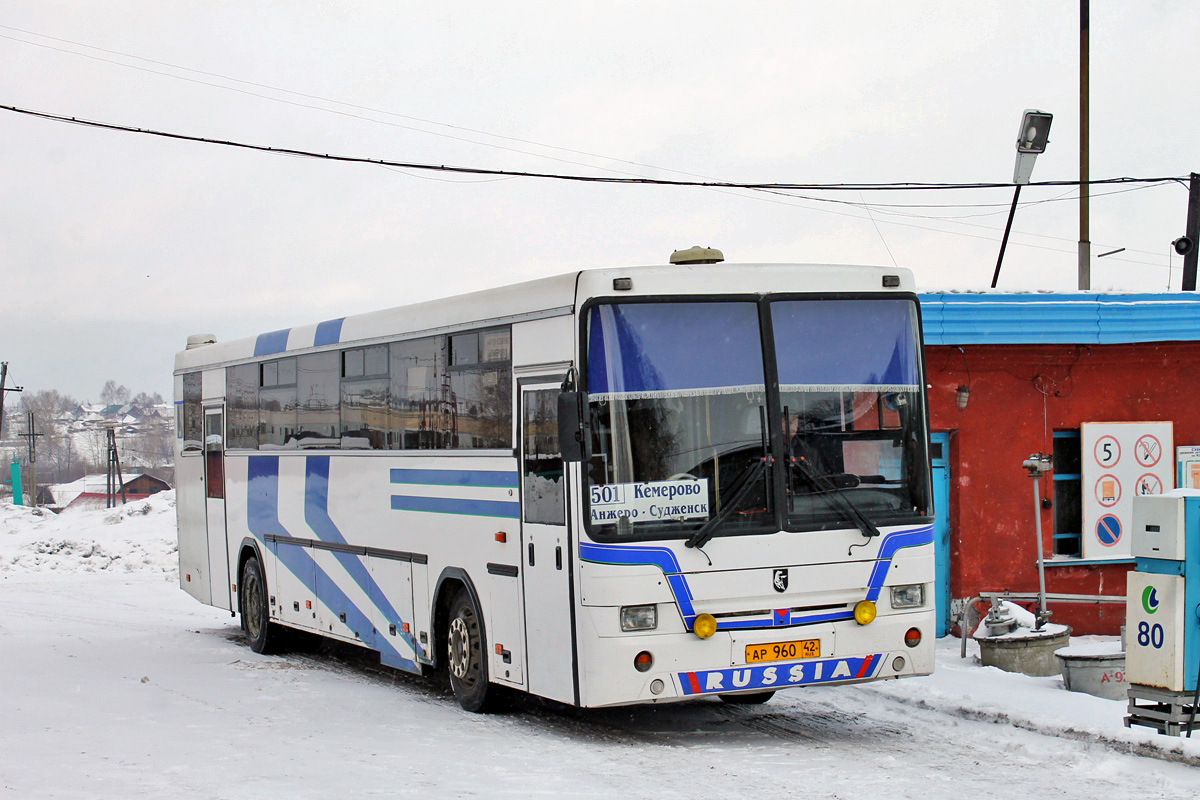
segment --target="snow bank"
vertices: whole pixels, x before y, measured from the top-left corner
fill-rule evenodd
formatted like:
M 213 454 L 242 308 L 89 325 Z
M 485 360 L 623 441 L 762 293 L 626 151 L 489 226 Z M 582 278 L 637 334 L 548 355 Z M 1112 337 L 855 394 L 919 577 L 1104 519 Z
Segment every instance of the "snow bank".
M 71 508 L 57 515 L 50 511 L 5 503 L 0 506 L 0 573 L 48 571 L 71 572 L 143 572 L 162 573 L 172 578 L 177 574 L 175 511 L 175 492 L 171 490 L 112 509 Z

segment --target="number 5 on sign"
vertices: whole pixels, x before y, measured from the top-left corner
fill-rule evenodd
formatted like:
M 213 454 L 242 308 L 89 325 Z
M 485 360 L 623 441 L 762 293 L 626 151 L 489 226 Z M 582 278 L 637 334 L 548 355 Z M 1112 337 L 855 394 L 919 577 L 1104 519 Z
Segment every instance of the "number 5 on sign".
M 1104 435 L 1097 440 L 1093 449 L 1095 460 L 1098 465 L 1107 469 L 1115 465 L 1119 462 L 1121 455 L 1121 447 L 1119 442 L 1113 435 Z

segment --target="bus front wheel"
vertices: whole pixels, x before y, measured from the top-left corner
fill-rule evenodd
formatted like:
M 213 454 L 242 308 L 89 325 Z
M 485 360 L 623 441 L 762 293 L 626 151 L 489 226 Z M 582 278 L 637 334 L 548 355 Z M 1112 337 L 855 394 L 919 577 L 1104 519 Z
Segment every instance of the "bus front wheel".
M 244 562 L 239 585 L 239 596 L 241 612 L 241 626 L 253 651 L 262 654 L 277 652 L 282 638 L 280 629 L 270 621 L 267 587 L 261 566 L 256 556 L 251 556 Z
M 483 630 L 480 621 L 480 612 L 466 588 L 459 590 L 451 603 L 446 640 L 447 663 L 451 688 L 456 699 L 465 710 L 472 712 L 483 712 L 489 710 L 494 693 L 489 687 Z

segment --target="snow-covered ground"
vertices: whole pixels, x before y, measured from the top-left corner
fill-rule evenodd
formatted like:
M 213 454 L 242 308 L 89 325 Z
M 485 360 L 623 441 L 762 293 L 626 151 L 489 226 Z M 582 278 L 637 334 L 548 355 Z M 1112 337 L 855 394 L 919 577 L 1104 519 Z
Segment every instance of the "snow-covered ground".
M 1200 738 L 1186 740 L 1123 728 L 1124 703 L 1064 691 L 1060 678 L 1029 678 L 979 666 L 976 658 L 959 659 L 957 639 L 939 642 L 937 673 L 929 678 L 784 692 L 763 707 L 735 707 L 708 700 L 668 706 L 582 711 L 526 700 L 507 713 L 484 717 L 463 712 L 441 686 L 382 668 L 355 648 L 327 646 L 270 658 L 250 652 L 230 614 L 198 604 L 178 588 L 175 569 L 173 492 L 115 510 L 76 510 L 39 516 L 27 509 L 0 506 L 0 796 L 73 798 L 462 796 L 749 798 L 885 796 L 935 798 L 1195 797 L 1200 791 Z

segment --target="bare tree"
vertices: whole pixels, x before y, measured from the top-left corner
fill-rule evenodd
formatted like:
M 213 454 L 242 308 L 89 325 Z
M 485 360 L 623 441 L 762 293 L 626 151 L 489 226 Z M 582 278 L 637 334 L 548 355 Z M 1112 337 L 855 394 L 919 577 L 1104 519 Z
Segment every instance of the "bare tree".
M 126 404 L 130 402 L 131 396 L 130 390 L 124 385 L 118 385 L 115 381 L 110 379 L 105 383 L 101 393 L 101 401 L 106 405 Z
M 36 431 L 41 434 L 36 445 L 39 466 L 42 471 L 39 477 L 43 476 L 47 482 L 62 482 L 76 467 L 76 454 L 70 438 L 68 423 L 78 403 L 74 399 L 55 390 L 27 391 L 21 397 L 22 418 L 16 419 L 21 430 L 27 427 L 28 414 L 32 412 Z

